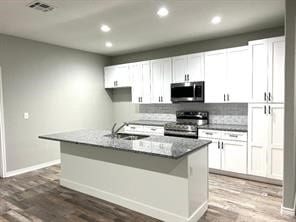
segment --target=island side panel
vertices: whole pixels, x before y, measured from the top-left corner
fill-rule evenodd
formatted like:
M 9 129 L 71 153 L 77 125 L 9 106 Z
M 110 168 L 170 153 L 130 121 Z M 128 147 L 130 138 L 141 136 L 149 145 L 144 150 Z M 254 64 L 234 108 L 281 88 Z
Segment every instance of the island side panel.
M 183 222 L 188 221 L 189 209 L 188 156 L 176 160 L 172 159 L 138 153 L 126 152 L 63 142 L 61 144 L 61 164 L 62 168 L 61 179 L 61 185 L 126 207 L 131 209 L 165 221 L 176 222 Z
M 199 220 L 208 208 L 208 195 L 209 191 L 208 182 L 208 171 L 209 173 L 208 164 L 208 146 L 204 146 L 204 147 L 195 152 L 188 156 L 189 186 L 189 218 L 190 218 L 189 222 L 195 222 Z

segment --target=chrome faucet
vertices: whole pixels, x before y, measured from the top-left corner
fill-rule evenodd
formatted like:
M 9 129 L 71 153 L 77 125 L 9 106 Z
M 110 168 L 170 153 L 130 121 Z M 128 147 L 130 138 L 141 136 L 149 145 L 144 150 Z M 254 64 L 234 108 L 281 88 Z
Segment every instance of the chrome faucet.
M 128 122 L 124 122 L 116 131 L 115 128 L 117 124 L 117 123 L 114 124 L 111 131 L 111 137 L 114 138 L 115 138 L 116 135 L 123 127 L 128 125 L 129 123 Z

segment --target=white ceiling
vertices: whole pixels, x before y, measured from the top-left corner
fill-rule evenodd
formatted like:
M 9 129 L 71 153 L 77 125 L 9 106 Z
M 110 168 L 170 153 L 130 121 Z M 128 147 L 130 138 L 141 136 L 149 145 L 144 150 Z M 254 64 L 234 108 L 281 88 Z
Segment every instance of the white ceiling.
M 116 55 L 167 46 L 182 43 L 212 38 L 280 26 L 284 24 L 284 0 L 40 0 L 57 7 L 54 11 L 45 13 L 26 7 L 32 0 L 0 0 L 0 33 L 12 35 L 25 38 L 107 55 Z M 161 19 L 155 15 L 160 6 L 166 6 L 170 13 L 167 17 Z M 222 16 L 222 23 L 215 26 L 211 24 L 211 18 L 216 15 Z M 108 24 L 113 29 L 108 33 L 102 33 L 98 27 L 102 24 Z M 114 43 L 112 48 L 106 48 L 104 43 L 108 40 Z

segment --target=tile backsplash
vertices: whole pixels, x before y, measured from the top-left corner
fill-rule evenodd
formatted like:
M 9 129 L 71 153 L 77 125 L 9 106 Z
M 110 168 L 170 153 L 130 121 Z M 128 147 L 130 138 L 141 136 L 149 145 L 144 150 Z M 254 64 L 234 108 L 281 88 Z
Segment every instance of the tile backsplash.
M 247 118 L 248 112 L 248 107 L 247 103 L 229 104 L 216 104 L 194 103 L 179 103 L 175 104 L 139 104 L 139 114 L 141 119 L 171 121 L 175 121 L 176 117 L 175 116 L 176 111 L 184 110 L 207 111 L 209 112 L 209 119 L 210 123 L 217 124 L 228 124 L 243 125 L 247 125 L 248 117 Z

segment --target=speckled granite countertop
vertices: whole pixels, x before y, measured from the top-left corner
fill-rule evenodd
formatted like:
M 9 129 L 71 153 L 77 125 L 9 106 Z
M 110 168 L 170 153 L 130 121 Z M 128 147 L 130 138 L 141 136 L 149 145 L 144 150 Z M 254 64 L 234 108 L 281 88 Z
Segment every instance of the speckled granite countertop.
M 238 125 L 222 124 L 209 124 L 207 125 L 199 126 L 199 129 L 215 130 L 232 131 L 243 132 L 247 132 L 248 130 L 248 126 L 246 125 Z
M 129 124 L 138 125 L 143 125 L 154 126 L 158 126 L 162 127 L 167 123 L 170 121 L 151 120 L 136 120 L 134 121 L 130 121 Z
M 130 141 L 121 139 L 114 139 L 104 136 L 110 134 L 110 131 L 94 130 L 81 130 L 79 131 L 67 132 L 41 136 L 38 138 L 57 141 L 74 143 L 94 146 L 102 148 L 142 153 L 151 155 L 155 155 L 169 158 L 176 159 L 189 154 L 209 144 L 211 141 L 206 140 L 183 138 L 178 137 L 156 136 L 151 136 L 143 139 Z

